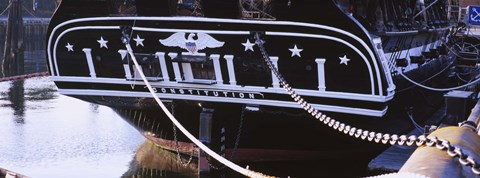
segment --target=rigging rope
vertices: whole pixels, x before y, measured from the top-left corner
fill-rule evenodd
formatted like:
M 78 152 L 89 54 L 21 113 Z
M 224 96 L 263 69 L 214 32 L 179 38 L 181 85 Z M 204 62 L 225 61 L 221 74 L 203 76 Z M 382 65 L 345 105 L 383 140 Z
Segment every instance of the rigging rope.
M 413 114 L 411 112 L 407 112 L 407 115 L 410 120 L 414 126 L 420 133 L 424 133 L 424 131 L 422 127 L 417 123 L 413 117 Z
M 5 10 L 0 13 L 0 17 L 1 16 L 11 7 L 11 4 L 9 4 L 5 9 Z
M 23 5 L 22 6 L 27 13 L 36 18 L 39 18 L 36 16 Z
M 437 73 L 426 79 L 421 82 L 418 83 L 423 83 L 428 81 L 443 73 L 446 70 L 450 68 L 453 63 L 454 62 L 450 62 L 445 68 L 441 70 Z M 407 90 L 416 86 L 417 85 L 412 85 L 412 86 L 405 88 L 402 89 L 395 92 L 398 93 L 403 92 Z
M 423 85 L 414 81 L 406 76 L 401 72 L 399 70 L 399 74 L 408 81 L 417 86 L 428 90 L 443 92 L 448 91 L 460 89 L 467 87 L 471 85 L 473 85 L 479 82 L 480 81 L 480 77 L 471 82 L 460 86 L 449 88 L 435 88 Z
M 137 69 L 140 76 L 144 82 L 148 89 L 151 94 L 163 111 L 173 123 L 187 138 L 213 158 L 235 171 L 246 176 L 251 177 L 257 178 L 266 177 L 274 177 L 264 174 L 243 168 L 228 160 L 219 155 L 205 145 L 192 135 L 187 129 L 182 126 L 170 112 L 159 98 L 153 88 L 149 82 L 141 69 L 141 67 L 137 61 L 132 49 L 129 43 L 130 39 L 128 37 L 124 36 L 122 40 L 126 47 L 128 53 L 131 57 L 136 69 Z

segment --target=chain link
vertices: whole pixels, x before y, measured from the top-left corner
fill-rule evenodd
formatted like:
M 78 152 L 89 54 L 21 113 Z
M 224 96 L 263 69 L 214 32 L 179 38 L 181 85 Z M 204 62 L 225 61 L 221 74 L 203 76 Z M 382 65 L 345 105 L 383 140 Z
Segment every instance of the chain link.
M 238 149 L 238 146 L 240 141 L 241 135 L 243 128 L 244 119 L 245 111 L 245 107 L 243 107 L 241 113 L 240 121 L 239 123 L 239 127 L 237 131 L 236 139 L 233 150 L 231 156 L 230 160 L 233 161 L 235 158 L 236 153 Z
M 299 95 L 291 87 L 273 64 L 264 46 L 265 42 L 260 37 L 259 32 L 254 35 L 255 42 L 260 49 L 262 56 L 270 69 L 279 80 L 282 86 L 296 103 L 297 103 L 306 111 L 317 120 L 342 133 L 349 135 L 353 137 L 378 143 L 395 145 L 422 146 L 424 145 L 436 148 L 447 152 L 447 154 L 453 158 L 458 157 L 460 164 L 467 166 L 471 166 L 473 174 L 480 175 L 480 165 L 476 163 L 472 157 L 464 154 L 460 148 L 450 144 L 447 140 L 437 139 L 437 137 L 431 136 L 426 137 L 425 135 L 416 136 L 414 135 L 409 136 L 403 135 L 399 136 L 395 134 L 392 135 L 383 133 L 376 133 L 372 131 L 364 130 L 357 128 L 351 126 L 331 118 L 327 116 L 313 107 Z
M 235 158 L 236 153 L 238 149 L 238 146 L 240 141 L 241 135 L 243 128 L 244 119 L 245 111 L 245 107 L 242 108 L 239 125 L 239 127 L 237 131 L 236 139 L 234 145 L 232 153 L 230 157 L 230 161 L 233 161 Z M 227 166 L 218 167 L 212 164 L 211 163 L 209 157 L 207 157 L 207 160 L 210 167 L 214 169 L 219 170 L 223 169 Z
M 238 146 L 240 141 L 241 135 L 243 129 L 243 125 L 245 112 L 245 107 L 243 107 L 241 113 L 241 115 L 235 143 L 234 142 L 234 147 L 231 155 L 230 160 L 233 160 L 235 157 L 237 149 L 238 151 Z M 181 156 L 179 149 L 179 145 L 177 135 L 177 131 L 175 125 L 173 125 L 173 132 L 175 144 L 175 149 L 177 154 L 177 158 L 180 163 L 184 166 L 186 166 L 192 162 L 193 156 L 195 152 L 192 148 L 192 152 L 187 162 L 184 162 Z M 209 157 L 207 157 L 207 160 L 210 167 L 216 170 L 221 170 L 225 168 L 226 166 L 224 165 L 220 167 L 216 166 L 215 165 L 211 163 L 211 161 Z M 172 101 L 171 110 L 172 115 L 175 115 L 175 105 Z
M 191 14 L 194 16 L 203 16 L 203 11 L 201 7 L 200 2 L 202 0 L 194 0 L 193 8 L 194 10 Z
M 177 130 L 175 125 L 173 125 L 173 132 L 175 144 L 175 150 L 177 154 L 177 159 L 179 163 L 180 163 L 185 167 L 189 165 L 193 159 L 193 155 L 195 154 L 195 147 L 192 148 L 192 151 L 188 160 L 186 161 L 188 162 L 184 162 L 180 154 L 179 147 L 179 145 L 177 135 Z M 175 105 L 173 101 L 172 100 L 171 107 L 171 111 L 172 115 L 175 115 Z

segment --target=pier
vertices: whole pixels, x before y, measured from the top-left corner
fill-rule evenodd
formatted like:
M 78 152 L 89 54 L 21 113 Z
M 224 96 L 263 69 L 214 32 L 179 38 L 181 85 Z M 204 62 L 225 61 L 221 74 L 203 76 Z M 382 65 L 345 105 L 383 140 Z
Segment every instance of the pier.
M 26 38 L 33 38 L 45 35 L 48 28 L 48 23 L 50 22 L 50 18 L 30 17 L 24 17 L 23 20 L 24 27 L 23 30 L 25 37 Z M 4 39 L 6 34 L 7 24 L 8 19 L 4 17 L 0 17 L 0 39 Z
M 6 14 L 8 17 L 0 19 L 0 36 L 4 37 L 4 45 L 2 65 L 2 71 L 3 77 L 8 77 L 17 75 L 21 75 L 25 73 L 24 64 L 24 49 L 25 51 L 24 42 L 25 38 L 30 38 L 39 37 L 46 33 L 49 20 L 37 17 L 33 12 L 24 6 L 25 3 L 21 0 L 8 0 L 8 6 L 1 12 L 0 16 Z M 23 18 L 26 17 L 30 16 L 30 18 Z

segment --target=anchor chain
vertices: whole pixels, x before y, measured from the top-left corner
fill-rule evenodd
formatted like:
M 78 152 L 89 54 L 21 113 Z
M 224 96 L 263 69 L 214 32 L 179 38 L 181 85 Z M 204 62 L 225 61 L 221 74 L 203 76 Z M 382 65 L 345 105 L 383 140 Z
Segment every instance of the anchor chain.
M 316 119 L 322 123 L 340 132 L 353 137 L 372 142 L 395 145 L 421 146 L 426 145 L 424 146 L 435 147 L 446 152 L 453 158 L 458 157 L 460 165 L 470 166 L 473 173 L 480 176 L 480 165 L 470 156 L 464 154 L 461 148 L 451 145 L 449 141 L 432 136 L 428 136 L 422 135 L 418 136 L 412 135 L 410 136 L 393 134 L 381 133 L 365 130 L 351 126 L 331 118 L 319 111 L 313 107 L 299 95 L 294 90 L 286 81 L 273 64 L 264 46 L 265 42 L 260 37 L 259 33 L 254 34 L 255 42 L 259 48 L 262 56 L 270 69 L 278 79 L 280 83 L 294 101 L 298 103 L 307 112 Z
M 237 133 L 236 139 L 233 150 L 231 156 L 230 160 L 234 161 L 235 157 L 238 147 L 240 141 L 241 135 L 243 128 L 244 119 L 245 113 L 245 107 L 243 107 L 241 113 L 240 119 L 239 126 Z
M 182 158 L 181 157 L 179 149 L 179 145 L 177 135 L 177 130 L 175 125 L 173 125 L 173 132 L 175 144 L 175 150 L 177 154 L 177 160 L 185 167 L 189 165 L 193 159 L 193 156 L 195 152 L 195 150 L 193 147 L 189 158 L 187 162 L 184 162 Z M 171 111 L 172 115 L 175 115 L 175 106 L 174 102 L 172 102 L 171 107 Z
M 239 127 L 237 131 L 236 139 L 234 145 L 232 153 L 230 157 L 230 159 L 232 162 L 235 158 L 236 153 L 238 149 L 238 146 L 240 141 L 241 135 L 243 128 L 244 119 L 245 111 L 245 107 L 243 107 L 241 113 L 240 118 Z M 207 157 L 207 160 L 210 167 L 216 170 L 220 170 L 225 168 L 226 167 L 225 165 L 221 167 L 213 166 L 215 165 L 211 164 L 209 157 Z

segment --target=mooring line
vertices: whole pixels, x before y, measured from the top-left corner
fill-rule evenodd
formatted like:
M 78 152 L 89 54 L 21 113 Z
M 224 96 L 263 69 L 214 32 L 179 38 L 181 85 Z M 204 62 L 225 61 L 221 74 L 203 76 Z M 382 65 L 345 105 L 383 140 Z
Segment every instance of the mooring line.
M 234 163 L 224 158 L 209 148 L 192 135 L 187 129 L 182 126 L 174 116 L 170 112 L 159 98 L 144 74 L 137 60 L 129 43 L 130 39 L 128 36 L 123 36 L 122 41 L 125 45 L 128 53 L 131 57 L 134 64 L 137 70 L 148 89 L 151 94 L 163 111 L 178 129 L 191 141 L 201 149 L 209 155 L 221 163 L 225 165 L 235 171 L 246 176 L 256 178 L 265 178 L 274 177 L 257 172 L 241 167 Z
M 37 77 L 47 76 L 50 74 L 46 71 L 44 72 L 40 72 L 28 74 L 20 75 L 13 76 L 0 78 L 0 82 L 12 81 L 17 80 L 25 79 Z

